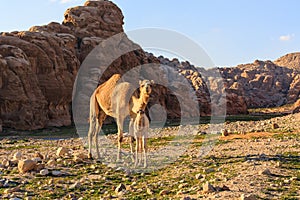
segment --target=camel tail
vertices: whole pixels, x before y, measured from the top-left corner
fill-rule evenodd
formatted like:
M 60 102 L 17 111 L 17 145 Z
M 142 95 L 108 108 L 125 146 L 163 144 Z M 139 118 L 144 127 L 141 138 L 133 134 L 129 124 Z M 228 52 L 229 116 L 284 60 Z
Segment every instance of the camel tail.
M 97 116 L 98 117 L 100 110 L 99 104 L 98 104 L 96 99 L 96 95 L 97 94 L 93 93 L 90 99 L 90 107 L 89 122 L 94 121 L 96 121 Z
M 90 105 L 89 122 L 88 140 L 89 148 L 89 155 L 90 159 L 92 157 L 91 153 L 92 143 L 92 139 L 95 134 L 98 134 L 96 133 L 96 129 L 97 117 L 98 117 L 100 108 L 97 102 L 95 93 L 93 93 L 90 99 Z

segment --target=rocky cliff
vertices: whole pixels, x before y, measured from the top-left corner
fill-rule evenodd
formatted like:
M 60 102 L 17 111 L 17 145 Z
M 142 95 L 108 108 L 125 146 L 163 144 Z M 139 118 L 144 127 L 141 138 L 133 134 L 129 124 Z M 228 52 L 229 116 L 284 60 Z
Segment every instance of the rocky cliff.
M 53 22 L 43 26 L 33 26 L 27 31 L 7 33 L 1 33 L 0 39 L 0 118 L 4 127 L 10 127 L 18 129 L 37 129 L 49 126 L 61 126 L 70 125 L 72 121 L 71 106 L 73 85 L 80 66 L 91 51 L 104 40 L 123 31 L 123 16 L 121 11 L 116 5 L 109 1 L 87 1 L 84 6 L 80 6 L 68 9 L 65 13 L 62 24 Z M 135 67 L 149 63 L 155 63 L 159 64 L 159 60 L 153 56 L 145 53 L 140 47 L 128 39 L 125 35 L 117 45 L 116 49 L 128 46 L 137 46 L 136 50 L 127 53 L 115 59 L 100 77 L 95 74 L 90 74 L 90 79 L 102 83 L 115 73 L 124 74 Z M 157 83 L 149 105 L 159 104 L 165 109 L 168 118 L 177 118 L 181 116 L 180 100 L 167 88 Z M 198 82 L 193 82 L 200 100 L 201 114 L 206 115 L 210 112 L 208 96 L 206 86 L 199 75 L 195 75 Z M 81 92 L 80 97 L 84 104 L 89 101 L 90 90 Z M 80 106 L 75 112 L 85 115 L 84 119 L 88 119 L 88 109 Z M 144 72 L 149 77 L 157 78 L 159 73 L 149 68 Z M 179 88 L 183 88 L 184 84 L 172 80 L 167 77 L 168 85 L 175 85 Z M 182 106 L 189 107 L 194 106 L 189 103 L 188 98 L 182 98 Z M 88 80 L 83 87 L 90 87 Z M 167 71 L 166 67 L 162 67 L 163 74 Z M 99 66 L 94 66 L 97 72 Z M 159 112 L 159 107 L 155 110 Z M 190 113 L 186 117 L 194 114 Z
M 300 91 L 300 85 L 299 70 L 292 68 L 283 64 L 276 63 L 276 60 L 274 63 L 270 61 L 255 61 L 254 63 L 245 65 L 240 65 L 234 68 L 226 68 L 221 70 L 227 84 L 229 88 L 237 91 L 244 96 L 248 108 L 274 107 L 279 106 L 286 104 L 291 104 L 295 102 L 299 99 Z M 300 58 L 298 54 L 293 54 L 298 58 Z M 286 60 L 281 58 L 282 61 Z M 300 65 L 298 63 L 298 69 Z
M 293 53 L 282 57 L 275 61 L 262 61 L 256 60 L 254 63 L 239 65 L 235 67 L 225 68 L 219 68 L 220 73 L 223 78 L 224 84 L 224 91 L 226 91 L 227 101 L 227 113 L 232 114 L 245 113 L 247 108 L 256 108 L 275 107 L 295 103 L 300 97 L 300 53 Z M 216 80 L 210 79 L 209 75 L 204 77 L 207 84 L 213 91 Z M 203 69 L 198 69 L 203 73 L 208 73 Z
M 65 18 L 62 24 L 53 22 L 43 26 L 34 26 L 28 31 L 24 31 L 8 33 L 1 33 L 0 38 L 0 117 L 4 127 L 10 127 L 18 129 L 34 129 L 43 128 L 47 126 L 62 126 L 71 124 L 71 105 L 73 84 L 82 60 L 83 60 L 93 47 L 97 45 L 101 40 L 123 31 L 123 16 L 119 8 L 111 2 L 107 1 L 87 1 L 84 6 L 80 6 L 68 9 L 65 14 Z
M 44 26 L 35 26 L 26 31 L 7 33 L 0 33 L 0 126 L 27 130 L 43 128 L 49 126 L 63 126 L 72 124 L 72 113 L 71 109 L 73 85 L 79 70 L 85 59 L 94 48 L 104 40 L 123 32 L 123 16 L 121 11 L 116 5 L 109 1 L 87 1 L 84 6 L 80 6 L 68 9 L 64 15 L 64 21 L 60 23 L 52 22 Z M 199 111 L 202 116 L 210 115 L 212 109 L 217 110 L 223 94 L 226 93 L 227 114 L 246 114 L 248 108 L 279 106 L 288 103 L 294 103 L 299 99 L 300 89 L 299 65 L 300 53 L 289 54 L 273 62 L 269 61 L 255 61 L 254 63 L 230 68 L 217 68 L 224 80 L 214 78 L 216 70 L 207 70 L 195 67 L 188 62 L 180 62 L 176 59 L 171 60 L 161 57 L 157 58 L 145 52 L 136 44 L 130 41 L 124 33 L 115 45 L 116 50 L 131 46 L 135 46 L 134 50 L 121 55 L 114 60 L 105 71 L 101 71 L 101 65 L 92 66 L 84 84 L 80 86 L 76 85 L 75 99 L 79 105 L 86 105 L 92 92 L 96 85 L 105 81 L 114 73 L 125 74 L 137 66 L 150 64 L 159 65 L 159 70 L 150 66 L 146 67 L 143 72 L 147 77 L 158 80 L 158 84 L 154 88 L 149 104 L 153 112 L 160 113 L 163 107 L 168 118 L 192 117 L 198 112 L 185 113 L 183 117 L 182 110 L 196 106 L 190 99 L 195 98 L 198 103 Z M 80 116 L 84 119 L 88 119 L 88 108 L 79 106 L 74 111 L 76 116 Z M 180 90 L 182 98 L 175 95 L 174 90 Z M 154 115 L 158 121 L 160 115 Z M 195 97 L 188 95 L 195 93 Z M 183 81 L 182 76 L 189 86 Z M 102 77 L 98 77 L 100 71 Z M 79 87 L 90 89 L 85 90 Z
M 281 57 L 273 62 L 271 61 L 261 61 L 257 60 L 249 64 L 242 64 L 235 67 L 221 68 L 212 69 L 196 68 L 188 62 L 179 63 L 177 59 L 169 60 L 159 56 L 160 63 L 172 66 L 179 69 L 179 73 L 184 74 L 186 78 L 192 80 L 192 85 L 196 88 L 202 80 L 208 88 L 201 91 L 206 91 L 206 93 L 199 95 L 199 100 L 207 96 L 211 101 L 211 106 L 215 106 L 223 94 L 226 94 L 226 113 L 230 115 L 239 114 L 246 114 L 248 108 L 261 108 L 282 106 L 282 105 L 295 103 L 300 97 L 300 53 L 292 53 Z M 214 73 L 219 73 L 222 78 L 222 81 L 215 77 Z M 196 81 L 198 76 L 194 77 L 192 76 L 199 74 L 201 78 L 200 82 Z

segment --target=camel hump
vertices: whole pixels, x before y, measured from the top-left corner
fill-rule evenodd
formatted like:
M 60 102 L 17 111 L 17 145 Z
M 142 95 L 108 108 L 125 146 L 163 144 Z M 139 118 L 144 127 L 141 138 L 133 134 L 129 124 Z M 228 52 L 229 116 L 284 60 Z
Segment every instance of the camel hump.
M 115 86 L 117 83 L 121 78 L 121 74 L 115 74 L 113 75 L 104 83 L 101 85 L 110 85 L 111 87 L 115 87 Z
M 121 75 L 119 74 L 114 74 L 105 82 L 98 86 L 93 95 L 95 96 L 102 110 L 107 114 L 111 116 L 112 114 L 112 94 L 118 82 L 121 78 Z
M 128 113 L 129 107 L 130 97 L 131 97 L 134 90 L 134 88 L 130 83 L 121 81 L 121 75 L 119 74 L 115 74 L 111 77 L 105 82 L 98 86 L 94 93 L 99 104 L 102 110 L 108 115 L 114 117 L 119 114 L 120 113 L 118 113 L 121 108 L 122 111 L 119 112 L 125 112 Z

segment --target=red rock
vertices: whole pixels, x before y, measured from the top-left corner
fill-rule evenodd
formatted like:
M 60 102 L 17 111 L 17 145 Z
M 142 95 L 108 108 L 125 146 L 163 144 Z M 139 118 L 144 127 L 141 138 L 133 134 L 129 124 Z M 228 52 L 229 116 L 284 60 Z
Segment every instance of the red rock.
M 11 128 L 28 130 L 44 128 L 48 126 L 62 126 L 71 125 L 71 108 L 73 85 L 80 66 L 92 50 L 105 39 L 123 32 L 123 15 L 120 9 L 113 3 L 109 1 L 87 1 L 85 5 L 67 9 L 62 24 L 53 22 L 43 26 L 33 26 L 27 31 L 0 34 L 0 103 L 0 133 L 2 126 Z M 239 65 L 232 68 L 219 68 L 215 70 L 206 70 L 195 67 L 188 62 L 181 62 L 177 59 L 170 60 L 162 57 L 157 58 L 144 52 L 138 45 L 129 40 L 125 34 L 120 34 L 121 40 L 111 48 L 116 52 L 120 51 L 120 47 L 134 47 L 135 50 L 120 56 L 111 63 L 105 72 L 99 77 L 99 65 L 89 72 L 89 80 L 82 87 L 86 91 L 74 92 L 75 105 L 87 104 L 91 91 L 85 88 L 95 89 L 91 81 L 95 84 L 102 83 L 115 73 L 124 74 L 137 66 L 149 63 L 160 63 L 171 68 L 164 67 L 162 71 L 153 70 L 153 67 L 148 67 L 144 72 L 149 78 L 158 79 L 166 85 L 158 84 L 154 87 L 151 99 L 149 103 L 149 109 L 152 105 L 159 104 L 164 109 L 168 119 L 184 117 L 195 117 L 199 111 L 201 116 L 210 115 L 212 110 L 219 114 L 246 114 L 248 108 L 272 107 L 296 102 L 300 97 L 300 77 L 299 73 L 300 53 L 288 54 L 273 62 L 256 60 L 253 64 Z M 88 107 L 80 106 L 74 110 L 74 118 L 86 119 L 81 123 L 87 124 Z M 154 109 L 154 120 L 163 120 L 159 109 Z M 219 71 L 224 80 L 218 79 L 213 74 Z M 176 96 L 172 93 L 172 89 L 178 89 L 180 95 Z M 188 84 L 175 78 L 179 76 L 184 77 Z M 159 77 L 159 73 L 167 77 Z M 181 112 L 186 109 L 191 112 Z M 138 75 L 137 71 L 132 74 Z
M 293 113 L 299 113 L 300 111 L 300 99 L 299 99 L 294 103 L 293 108 Z
M 59 147 L 57 150 L 56 155 L 60 157 L 64 157 L 64 156 L 68 155 L 70 150 L 67 148 L 63 147 Z
M 18 169 L 20 173 L 25 173 L 32 170 L 36 168 L 36 166 L 37 166 L 35 161 L 27 159 L 28 160 L 20 160 L 18 163 Z

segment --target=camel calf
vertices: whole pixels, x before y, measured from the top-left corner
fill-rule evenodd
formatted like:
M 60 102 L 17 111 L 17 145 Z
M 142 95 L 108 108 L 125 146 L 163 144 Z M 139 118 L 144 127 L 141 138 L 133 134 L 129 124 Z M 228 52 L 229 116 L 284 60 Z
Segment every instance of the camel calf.
M 97 157 L 100 159 L 98 139 L 98 135 L 105 119 L 108 116 L 114 117 L 116 120 L 118 128 L 118 144 L 117 161 L 120 161 L 121 157 L 120 153 L 121 151 L 121 144 L 123 137 L 123 132 L 124 122 L 125 118 L 129 115 L 131 119 L 130 121 L 129 130 L 130 135 L 133 135 L 134 130 L 133 125 L 138 110 L 145 110 L 148 103 L 154 82 L 153 80 L 144 80 L 139 82 L 140 84 L 139 90 L 140 92 L 139 97 L 135 97 L 133 94 L 135 87 L 131 83 L 127 82 L 118 82 L 121 78 L 121 74 L 114 74 L 110 79 L 98 86 L 92 95 L 90 99 L 90 113 L 89 118 L 90 124 L 88 134 L 88 157 L 93 159 L 92 152 L 92 143 L 94 143 L 96 148 Z M 134 150 L 131 148 L 132 152 Z M 131 146 L 133 142 L 132 140 Z
M 137 113 L 136 120 L 135 118 L 134 125 L 134 136 L 136 141 L 135 158 L 135 167 L 136 167 L 141 164 L 142 160 L 143 158 L 144 160 L 144 168 L 148 167 L 147 166 L 147 143 L 146 145 L 148 135 L 149 127 L 149 121 L 147 116 L 146 115 L 144 110 L 139 110 Z M 142 157 L 142 153 L 143 151 L 143 155 Z

